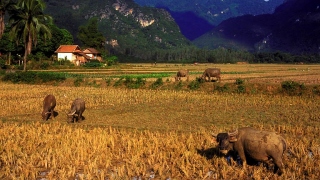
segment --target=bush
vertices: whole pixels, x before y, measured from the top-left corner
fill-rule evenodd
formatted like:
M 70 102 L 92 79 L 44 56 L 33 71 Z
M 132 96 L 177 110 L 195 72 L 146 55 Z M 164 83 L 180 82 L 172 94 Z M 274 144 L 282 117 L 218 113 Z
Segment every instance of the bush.
M 26 71 L 28 72 L 23 72 L 11 73 L 4 75 L 2 79 L 4 81 L 10 81 L 14 83 L 20 83 L 20 82 L 29 84 L 33 84 L 37 82 L 46 82 L 59 81 L 57 82 L 63 81 L 66 79 L 65 75 L 60 73 L 46 72 L 36 72 Z
M 230 92 L 230 87 L 226 84 L 225 84 L 222 86 L 217 85 L 214 87 L 214 91 L 223 92 Z
M 44 70 L 47 69 L 48 69 L 49 65 L 50 66 L 48 62 L 45 62 L 41 64 L 40 67 L 40 68 Z
M 0 69 L 5 69 L 5 66 L 6 60 L 1 58 L 0 56 Z
M 58 65 L 75 66 L 74 65 L 71 61 L 70 61 L 66 59 L 60 58 L 58 61 L 54 61 L 53 65 L 57 66 Z
M 83 81 L 84 80 L 80 77 L 77 77 L 74 81 L 74 86 L 79 87 L 80 85 Z
M 122 83 L 123 77 L 121 77 L 115 82 L 114 86 L 116 87 L 121 85 Z
M 163 81 L 162 78 L 157 78 L 157 80 L 153 83 L 151 84 L 151 88 L 154 89 L 155 89 L 163 85 Z
M 118 57 L 114 56 L 110 56 L 112 57 L 107 57 L 106 60 L 108 66 L 110 66 L 114 65 L 118 63 Z
M 236 83 L 236 85 L 240 85 L 244 84 L 244 80 L 240 78 L 236 79 L 235 85 Z
M 179 81 L 175 86 L 174 88 L 177 90 L 178 90 L 182 89 L 183 85 L 182 81 Z
M 246 87 L 242 84 L 240 85 L 238 85 L 237 88 L 237 93 L 245 93 L 246 91 Z
M 200 77 L 196 77 L 196 80 L 194 80 L 200 83 L 204 83 L 205 81 L 205 79 L 203 79 Z
M 197 80 L 193 80 L 195 81 L 191 81 L 188 85 L 188 88 L 192 90 L 195 90 L 200 88 L 200 86 L 201 82 Z
M 100 61 L 96 60 L 91 60 L 91 61 L 84 64 L 83 66 L 89 68 L 98 68 L 103 66 L 102 62 L 101 64 Z
M 107 78 L 106 81 L 106 85 L 109 86 L 111 85 L 112 78 Z
M 134 79 L 130 77 L 126 77 L 126 80 L 125 78 L 124 84 L 125 84 L 127 88 L 133 89 L 137 89 L 144 85 L 145 85 L 145 83 L 146 81 L 140 77 L 138 77 L 135 81 Z
M 306 89 L 305 85 L 303 84 L 299 84 L 298 82 L 292 81 L 285 81 L 281 83 L 282 91 L 283 92 L 287 94 L 292 96 L 295 95 L 302 95 L 304 90 Z

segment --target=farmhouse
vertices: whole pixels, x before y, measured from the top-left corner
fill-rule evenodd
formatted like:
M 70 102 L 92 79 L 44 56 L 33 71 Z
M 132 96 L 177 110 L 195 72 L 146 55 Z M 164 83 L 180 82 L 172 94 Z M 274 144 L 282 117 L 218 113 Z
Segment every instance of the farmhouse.
M 90 57 L 91 61 L 93 59 L 97 60 L 102 61 L 102 58 L 100 52 L 93 48 L 88 48 L 84 50 L 83 49 L 83 53 Z
M 100 61 L 102 60 L 100 53 L 95 49 L 93 48 L 88 48 L 83 51 L 81 49 L 78 45 L 60 45 L 58 49 L 54 52 L 57 53 L 57 57 L 58 61 L 63 60 L 68 60 L 79 66 L 81 64 L 83 64 L 93 59 L 96 59 Z

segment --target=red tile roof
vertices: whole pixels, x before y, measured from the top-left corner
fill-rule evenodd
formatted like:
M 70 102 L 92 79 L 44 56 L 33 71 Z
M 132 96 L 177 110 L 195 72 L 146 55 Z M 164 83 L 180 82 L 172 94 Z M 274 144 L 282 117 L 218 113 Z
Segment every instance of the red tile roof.
M 83 51 L 84 53 L 91 54 L 91 53 L 94 54 L 99 54 L 99 50 L 98 52 L 95 48 L 88 48 Z
M 70 52 L 68 53 L 73 52 L 77 52 L 81 51 L 80 47 L 77 45 L 60 45 L 59 48 L 54 52 L 59 53 L 63 53 Z

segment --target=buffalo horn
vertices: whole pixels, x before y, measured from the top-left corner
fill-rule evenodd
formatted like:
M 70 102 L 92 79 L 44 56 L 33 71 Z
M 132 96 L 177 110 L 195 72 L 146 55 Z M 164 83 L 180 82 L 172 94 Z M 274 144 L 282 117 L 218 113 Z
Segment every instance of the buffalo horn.
M 230 136 L 236 136 L 238 134 L 238 130 L 234 130 L 236 131 L 230 132 L 227 134 Z
M 217 137 L 217 134 L 216 134 L 212 132 L 211 131 L 211 135 L 215 138 Z
M 74 115 L 76 111 L 76 109 L 74 112 L 67 114 L 70 116 Z

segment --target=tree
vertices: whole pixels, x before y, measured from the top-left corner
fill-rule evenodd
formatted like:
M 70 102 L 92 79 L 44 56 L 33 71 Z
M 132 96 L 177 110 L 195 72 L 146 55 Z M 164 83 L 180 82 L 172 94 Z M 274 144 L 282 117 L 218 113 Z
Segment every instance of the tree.
M 99 50 L 103 50 L 104 48 L 105 38 L 102 33 L 98 31 L 98 19 L 96 18 L 91 18 L 85 26 L 81 26 L 79 27 L 79 31 L 77 36 L 80 41 L 82 42 L 84 46 L 98 49 Z
M 51 40 L 46 40 L 41 37 L 38 38 L 38 40 L 36 48 L 33 49 L 33 53 L 36 52 L 41 52 L 47 56 L 45 57 L 50 57 L 54 52 L 60 45 L 70 45 L 74 44 L 74 42 L 73 37 L 71 33 L 65 29 L 61 29 L 59 28 L 54 24 L 47 25 L 50 29 L 53 38 L 49 39 Z
M 0 39 L 1 39 L 5 29 L 5 17 L 6 11 L 10 10 L 13 6 L 14 5 L 13 0 L 1 0 L 0 3 Z
M 18 50 L 18 48 L 14 42 L 10 40 L 9 35 L 9 28 L 6 28 L 3 34 L 1 39 L 0 40 L 0 52 L 5 52 L 7 55 L 8 65 L 12 64 L 11 63 L 11 53 L 13 52 L 17 52 Z
M 50 30 L 46 24 L 52 22 L 51 16 L 45 15 L 43 11 L 44 11 L 45 5 L 42 0 L 19 0 L 17 4 L 14 8 L 9 20 L 11 26 L 11 30 L 10 35 L 18 43 L 22 41 L 24 44 L 24 48 L 25 48 L 23 60 L 24 64 L 24 71 L 26 71 L 27 60 L 27 56 L 31 53 L 32 47 L 34 44 L 36 47 L 38 35 L 44 37 L 44 39 L 51 38 L 51 34 Z

